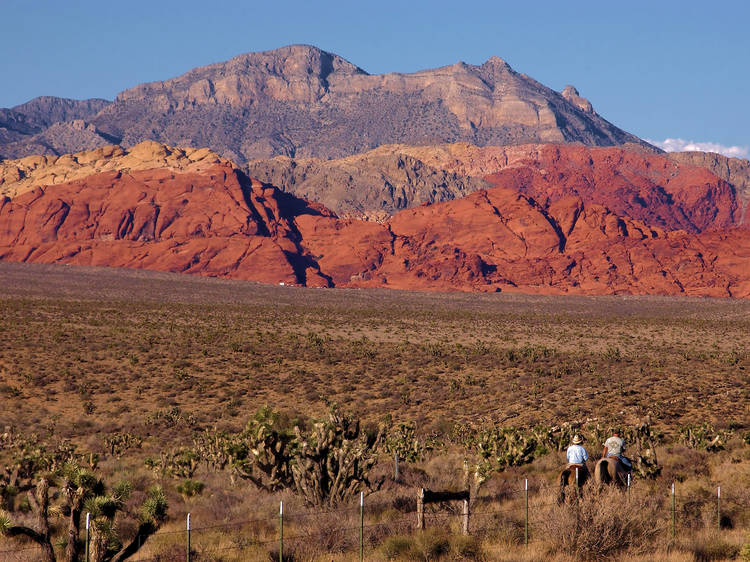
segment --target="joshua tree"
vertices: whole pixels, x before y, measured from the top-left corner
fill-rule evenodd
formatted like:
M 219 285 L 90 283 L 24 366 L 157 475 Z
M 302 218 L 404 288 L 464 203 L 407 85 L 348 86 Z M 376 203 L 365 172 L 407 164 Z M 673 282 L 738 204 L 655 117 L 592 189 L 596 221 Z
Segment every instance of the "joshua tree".
M 136 537 L 125 548 L 115 533 L 113 524 L 117 513 L 124 510 L 124 502 L 130 492 L 130 484 L 120 483 L 108 492 L 104 483 L 95 473 L 92 467 L 83 467 L 77 461 L 73 450 L 69 450 L 68 461 L 64 465 L 58 455 L 49 455 L 36 450 L 29 454 L 25 452 L 0 474 L 0 489 L 7 511 L 0 512 L 0 533 L 10 537 L 26 537 L 39 544 L 44 562 L 56 562 L 56 557 L 52 545 L 50 516 L 54 514 L 66 517 L 68 522 L 65 555 L 66 562 L 74 562 L 79 559 L 81 552 L 81 542 L 80 538 L 82 514 L 86 509 L 93 517 L 93 533 L 94 561 L 123 560 L 135 553 L 158 528 L 166 517 L 167 503 L 163 492 L 158 488 L 150 490 L 138 513 L 139 525 Z M 15 497 L 25 491 L 35 519 L 35 524 L 22 524 L 14 514 Z
M 372 487 L 366 476 L 376 461 L 376 453 L 382 438 L 382 432 L 371 436 L 360 430 L 359 422 L 339 413 L 334 406 L 327 420 L 317 423 L 308 431 L 297 425 L 292 428 L 281 423 L 279 413 L 267 408 L 260 409 L 241 433 L 232 435 L 220 432 L 207 433 L 195 442 L 196 450 L 207 463 L 216 468 L 229 467 L 233 475 L 250 481 L 259 488 L 270 491 L 292 489 L 301 495 L 308 503 L 316 505 L 338 503 L 364 486 Z
M 376 462 L 375 454 L 382 438 L 382 431 L 372 437 L 361 432 L 359 422 L 339 414 L 334 407 L 330 412 L 328 421 L 316 423 L 311 431 L 305 434 L 295 426 L 296 440 L 299 446 L 298 451 L 291 468 L 296 491 L 309 503 L 315 505 L 326 504 L 333 505 L 350 497 L 364 486 L 371 487 L 367 474 Z
M 35 542 L 41 547 L 43 559 L 47 562 L 55 562 L 56 560 L 50 537 L 49 512 L 49 496 L 50 482 L 47 477 L 41 477 L 36 483 L 34 493 L 29 493 L 29 500 L 37 520 L 36 528 L 23 525 L 14 525 L 8 513 L 0 513 L 0 532 L 9 537 L 24 536 L 29 538 Z

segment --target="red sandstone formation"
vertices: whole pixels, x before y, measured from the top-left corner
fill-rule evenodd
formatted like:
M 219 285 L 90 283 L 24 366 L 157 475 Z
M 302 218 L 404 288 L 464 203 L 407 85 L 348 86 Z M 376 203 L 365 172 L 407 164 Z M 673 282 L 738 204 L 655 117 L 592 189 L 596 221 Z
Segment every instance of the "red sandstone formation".
M 0 199 L 0 260 L 144 268 L 313 286 L 385 287 L 413 289 L 595 294 L 652 294 L 750 297 L 750 231 L 736 225 L 736 198 L 730 186 L 703 169 L 680 166 L 661 157 L 612 149 L 597 149 L 545 147 L 536 151 L 531 160 L 486 176 L 497 187 L 473 193 L 459 200 L 404 210 L 383 224 L 339 218 L 320 205 L 309 203 L 247 178 L 226 161 L 198 169 L 116 170 L 42 188 Z
M 133 172 L 115 171 L 92 175 L 84 179 L 44 188 L 38 187 L 11 200 L 5 197 L 0 203 L 0 260 L 143 268 L 272 282 L 303 283 L 328 286 L 328 282 L 306 257 L 299 244 L 299 237 L 286 217 L 284 194 L 255 182 L 245 181 L 230 164 L 219 164 L 199 173 L 181 173 L 159 169 Z

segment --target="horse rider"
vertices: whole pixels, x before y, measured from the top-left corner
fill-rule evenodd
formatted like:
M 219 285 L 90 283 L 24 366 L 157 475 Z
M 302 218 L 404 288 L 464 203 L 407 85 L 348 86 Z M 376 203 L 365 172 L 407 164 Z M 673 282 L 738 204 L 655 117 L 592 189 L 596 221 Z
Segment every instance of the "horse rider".
M 619 437 L 619 430 L 612 430 L 612 436 L 605 441 L 602 456 L 602 458 L 612 457 L 616 457 L 629 472 L 632 471 L 632 462 L 628 458 L 624 456 L 625 445 L 623 439 Z
M 578 477 L 581 479 L 586 478 L 588 474 L 588 469 L 585 463 L 589 457 L 587 451 L 581 444 L 584 441 L 580 435 L 576 434 L 572 440 L 572 444 L 567 449 L 566 453 L 569 469 L 580 468 L 578 469 L 584 472 Z

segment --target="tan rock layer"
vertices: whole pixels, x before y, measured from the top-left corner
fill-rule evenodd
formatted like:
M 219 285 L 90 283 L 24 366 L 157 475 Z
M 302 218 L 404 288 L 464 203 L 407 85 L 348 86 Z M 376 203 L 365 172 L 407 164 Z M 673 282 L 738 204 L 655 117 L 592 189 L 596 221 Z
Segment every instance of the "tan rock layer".
M 177 148 L 150 141 L 145 141 L 128 149 L 115 145 L 106 146 L 92 150 L 58 156 L 51 155 L 29 156 L 20 159 L 0 161 L 0 197 L 4 196 L 13 198 L 37 187 L 54 185 L 85 178 L 96 173 L 112 171 L 129 171 L 146 170 L 158 168 L 175 171 L 201 171 L 213 165 L 229 162 L 206 148 Z

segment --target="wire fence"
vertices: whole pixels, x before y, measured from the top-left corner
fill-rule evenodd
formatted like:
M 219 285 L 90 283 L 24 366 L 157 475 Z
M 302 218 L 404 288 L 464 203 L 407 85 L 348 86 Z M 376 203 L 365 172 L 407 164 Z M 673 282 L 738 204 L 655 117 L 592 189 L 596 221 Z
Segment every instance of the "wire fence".
M 248 518 L 225 522 L 196 522 L 189 513 L 183 529 L 158 531 L 143 538 L 143 547 L 129 559 L 141 562 L 163 562 L 167 560 L 206 561 L 236 553 L 240 560 L 249 549 L 265 549 L 284 561 L 284 550 L 290 553 L 301 543 L 331 544 L 336 550 L 353 553 L 353 560 L 370 550 L 390 535 L 411 533 L 417 528 L 418 502 L 413 505 L 396 504 L 392 501 L 370 503 L 361 495 L 359 505 L 291 512 L 281 502 L 278 515 Z M 542 542 L 546 539 L 539 528 L 549 508 L 567 509 L 569 505 L 559 499 L 559 488 L 542 485 L 530 490 L 527 481 L 524 488 L 503 491 L 494 496 L 479 496 L 471 501 L 470 524 L 465 529 L 469 534 L 482 535 L 503 530 L 521 546 Z M 715 523 L 718 533 L 723 529 L 722 517 L 730 513 L 735 517 L 750 518 L 750 492 L 727 494 L 718 486 L 715 497 L 711 498 L 704 494 L 681 494 L 677 486 L 673 485 L 661 498 L 663 504 L 660 510 L 673 541 L 681 529 L 681 510 L 694 505 L 707 506 L 715 501 Z M 423 519 L 425 527 L 439 527 L 459 533 L 462 511 L 450 502 L 438 502 L 424 506 Z M 36 544 L 27 544 L 14 548 L 0 548 L 0 561 L 25 562 L 44 559 L 42 548 Z M 153 554 L 153 545 L 172 546 L 171 554 Z M 629 497 L 629 490 L 622 491 L 624 500 Z M 89 560 L 89 553 L 83 552 L 84 559 Z M 575 494 L 575 486 L 569 488 Z

